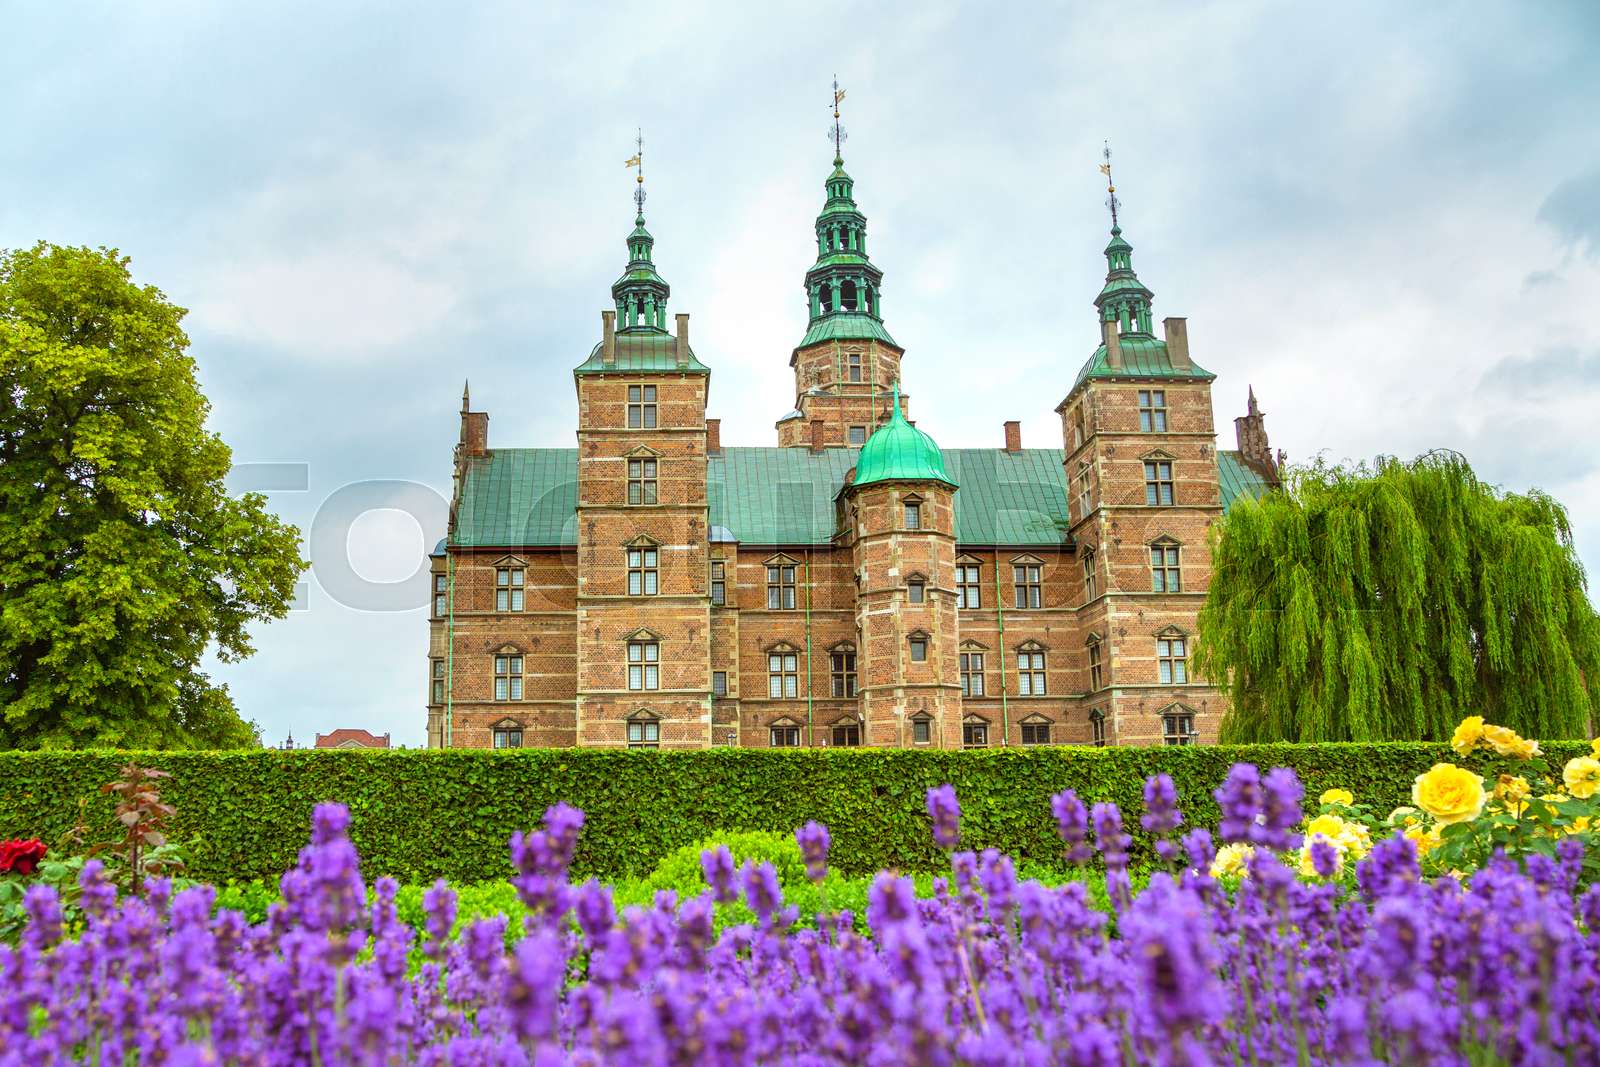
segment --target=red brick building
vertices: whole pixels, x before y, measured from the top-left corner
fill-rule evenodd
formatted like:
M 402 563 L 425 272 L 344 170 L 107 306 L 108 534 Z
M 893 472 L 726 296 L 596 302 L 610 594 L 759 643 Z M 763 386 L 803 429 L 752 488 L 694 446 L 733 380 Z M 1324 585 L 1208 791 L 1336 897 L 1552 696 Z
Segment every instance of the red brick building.
M 315 737 L 314 747 L 320 749 L 336 749 L 367 748 L 387 749 L 391 747 L 389 734 L 377 735 L 363 729 L 339 728 L 327 734 L 318 733 Z
M 1001 447 L 942 449 L 910 421 L 899 345 L 884 326 L 880 271 L 871 261 L 851 179 L 837 159 L 815 227 L 818 259 L 805 278 L 811 323 L 789 358 L 795 377 L 793 408 L 776 421 L 777 447 L 725 447 L 707 405 L 711 370 L 690 347 L 687 314 L 667 324 L 668 285 L 657 272 L 641 208 L 598 344 L 574 373 L 580 411 L 577 449 L 489 447 L 488 417 L 463 396 L 449 533 L 432 558 L 428 712 L 429 746 L 961 746 L 1186 743 L 1214 738 L 1224 696 L 1189 670 L 1196 615 L 1210 577 L 1206 530 L 1231 503 L 1275 485 L 1277 468 L 1254 397 L 1235 425 L 1237 450 L 1217 449 L 1209 373 L 1192 360 L 1184 318 L 1152 323 L 1151 294 L 1133 271 L 1130 246 L 1113 225 L 1106 285 L 1097 298 L 1098 345 L 1073 380 L 1062 382 L 1060 443 L 1023 449 L 1019 424 L 1006 422 Z

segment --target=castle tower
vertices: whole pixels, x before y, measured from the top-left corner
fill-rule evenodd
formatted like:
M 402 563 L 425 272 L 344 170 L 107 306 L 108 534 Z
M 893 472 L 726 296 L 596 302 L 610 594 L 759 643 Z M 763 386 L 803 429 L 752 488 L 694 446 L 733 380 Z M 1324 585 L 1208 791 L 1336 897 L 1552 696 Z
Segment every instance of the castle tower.
M 815 223 L 817 259 L 804 278 L 809 317 L 808 329 L 789 360 L 795 374 L 795 409 L 778 421 L 779 445 L 820 447 L 859 446 L 888 415 L 888 387 L 900 379 L 901 350 L 882 323 L 882 273 L 868 257 L 866 219 L 853 198 L 853 178 L 845 171 L 837 145 L 834 166 L 825 183 L 826 201 Z
M 578 745 L 632 745 L 638 747 L 704 747 L 710 743 L 709 611 L 705 409 L 710 373 L 689 348 L 687 314 L 675 315 L 676 333 L 665 330 L 669 288 L 652 263 L 653 239 L 644 225 L 642 173 L 634 228 L 627 240 L 630 260 L 612 289 L 615 308 L 602 313 L 603 339 L 574 373 L 579 403 L 577 474 L 576 739 Z
M 1183 743 L 1214 739 L 1222 707 L 1218 693 L 1194 677 L 1191 665 L 1197 615 L 1210 577 L 1207 531 L 1222 511 L 1210 390 L 1215 376 L 1191 361 L 1185 319 L 1165 318 L 1161 339 L 1152 333 L 1152 294 L 1133 270 L 1131 245 L 1122 236 L 1113 186 L 1111 239 L 1104 251 L 1109 271 L 1095 302 L 1102 340 L 1056 411 L 1062 416 L 1071 529 L 1082 574 L 1079 618 L 1085 635 L 1081 655 L 1084 701 L 1094 736 L 1113 744 Z
M 889 421 L 870 436 L 860 454 L 853 478 L 842 490 L 855 571 L 860 582 L 855 614 L 860 640 L 860 706 L 867 745 L 894 747 L 961 747 L 960 694 L 957 654 L 958 622 L 955 595 L 955 481 L 946 473 L 941 452 L 930 436 L 906 422 L 894 387 Z

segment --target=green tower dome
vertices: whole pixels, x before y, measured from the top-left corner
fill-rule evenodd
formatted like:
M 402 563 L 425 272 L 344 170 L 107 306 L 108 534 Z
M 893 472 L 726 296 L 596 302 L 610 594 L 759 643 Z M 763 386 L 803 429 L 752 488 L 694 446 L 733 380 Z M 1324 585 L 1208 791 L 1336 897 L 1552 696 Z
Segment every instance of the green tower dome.
M 901 414 L 897 382 L 893 390 L 893 412 L 889 421 L 875 431 L 863 446 L 858 458 L 853 486 L 858 487 L 882 482 L 912 480 L 937 481 L 958 489 L 957 483 L 946 473 L 940 448 L 928 434 L 912 426 Z
M 805 277 L 809 316 L 808 329 L 798 348 L 825 341 L 854 340 L 876 340 L 899 348 L 883 324 L 881 302 L 883 272 L 871 262 L 867 252 L 867 221 L 853 197 L 853 180 L 844 168 L 842 158 L 836 154 L 834 167 L 825 182 L 826 200 L 814 226 L 817 244 L 817 260 Z

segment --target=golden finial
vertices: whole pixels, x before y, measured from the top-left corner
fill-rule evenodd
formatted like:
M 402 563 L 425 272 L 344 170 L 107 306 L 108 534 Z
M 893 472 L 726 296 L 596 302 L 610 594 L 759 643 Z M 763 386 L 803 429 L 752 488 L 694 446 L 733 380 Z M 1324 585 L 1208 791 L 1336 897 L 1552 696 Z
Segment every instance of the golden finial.
M 1120 232 L 1117 214 L 1120 203 L 1116 195 L 1115 187 L 1112 180 L 1111 153 L 1108 142 L 1105 142 L 1102 155 L 1105 161 L 1097 167 L 1101 173 L 1107 177 L 1108 185 L 1108 197 L 1107 204 L 1110 210 L 1113 225 L 1112 230 L 1114 234 Z
M 642 128 L 639 128 L 636 140 L 636 153 L 624 163 L 626 167 L 637 169 L 636 181 L 637 185 L 634 197 L 638 211 L 641 216 L 645 197 L 643 186 L 644 180 L 642 170 Z
M 832 81 L 833 95 L 832 99 L 834 120 L 832 134 L 836 149 L 836 165 L 842 165 L 842 142 L 847 136 L 840 123 L 840 103 L 845 97 L 847 91 L 840 89 L 836 74 Z

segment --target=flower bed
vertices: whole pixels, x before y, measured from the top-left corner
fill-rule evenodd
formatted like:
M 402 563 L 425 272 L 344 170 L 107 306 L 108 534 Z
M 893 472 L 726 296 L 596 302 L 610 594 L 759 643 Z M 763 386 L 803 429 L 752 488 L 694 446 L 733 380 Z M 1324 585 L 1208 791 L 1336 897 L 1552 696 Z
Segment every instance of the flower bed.
M 961 851 L 962 811 L 953 788 L 930 789 L 926 809 L 949 869 L 930 900 L 916 900 L 910 879 L 888 870 L 873 878 L 862 935 L 849 915 L 826 912 L 812 929 L 797 929 L 771 861 L 737 863 L 724 847 L 702 853 L 703 891 L 617 912 L 608 886 L 568 879 L 585 815 L 561 803 L 548 809 L 541 830 L 512 836 L 513 888 L 526 911 L 522 936 L 508 939 L 505 916 L 476 919 L 453 936 L 457 897 L 444 882 L 426 893 L 423 937 L 397 917 L 395 881 L 380 878 L 369 897 L 343 805 L 318 806 L 310 838 L 264 923 L 213 908 L 215 890 L 150 881 L 143 896 L 118 899 L 95 859 L 79 875 L 84 929 L 66 938 L 55 889 L 35 883 L 24 896 L 29 922 L 15 948 L 0 946 L 0 1065 L 75 1060 L 160 1063 L 695 1064 L 1267 1064 L 1600 1063 L 1600 893 L 1585 862 L 1599 768 L 1574 758 L 1541 803 L 1435 768 L 1415 781 L 1416 813 L 1367 814 L 1355 792 L 1326 794 L 1308 822 L 1297 774 L 1239 763 L 1215 791 L 1220 841 L 1240 858 L 1230 866 L 1206 829 L 1189 829 L 1170 777 L 1146 779 L 1140 823 L 1164 865 L 1137 894 L 1128 880 L 1128 833 L 1118 806 L 1058 793 L 1051 806 L 1069 863 L 1100 857 L 1111 905 L 1098 911 L 1078 881 L 1051 888 L 1018 878 L 1011 859 L 995 850 Z M 796 832 L 804 875 L 825 886 L 832 836 L 815 822 Z M 1539 782 L 1538 752 L 1488 755 L 1481 736 L 1460 747 L 1483 758 L 1516 760 Z M 740 899 L 753 920 L 715 932 L 714 909 Z

